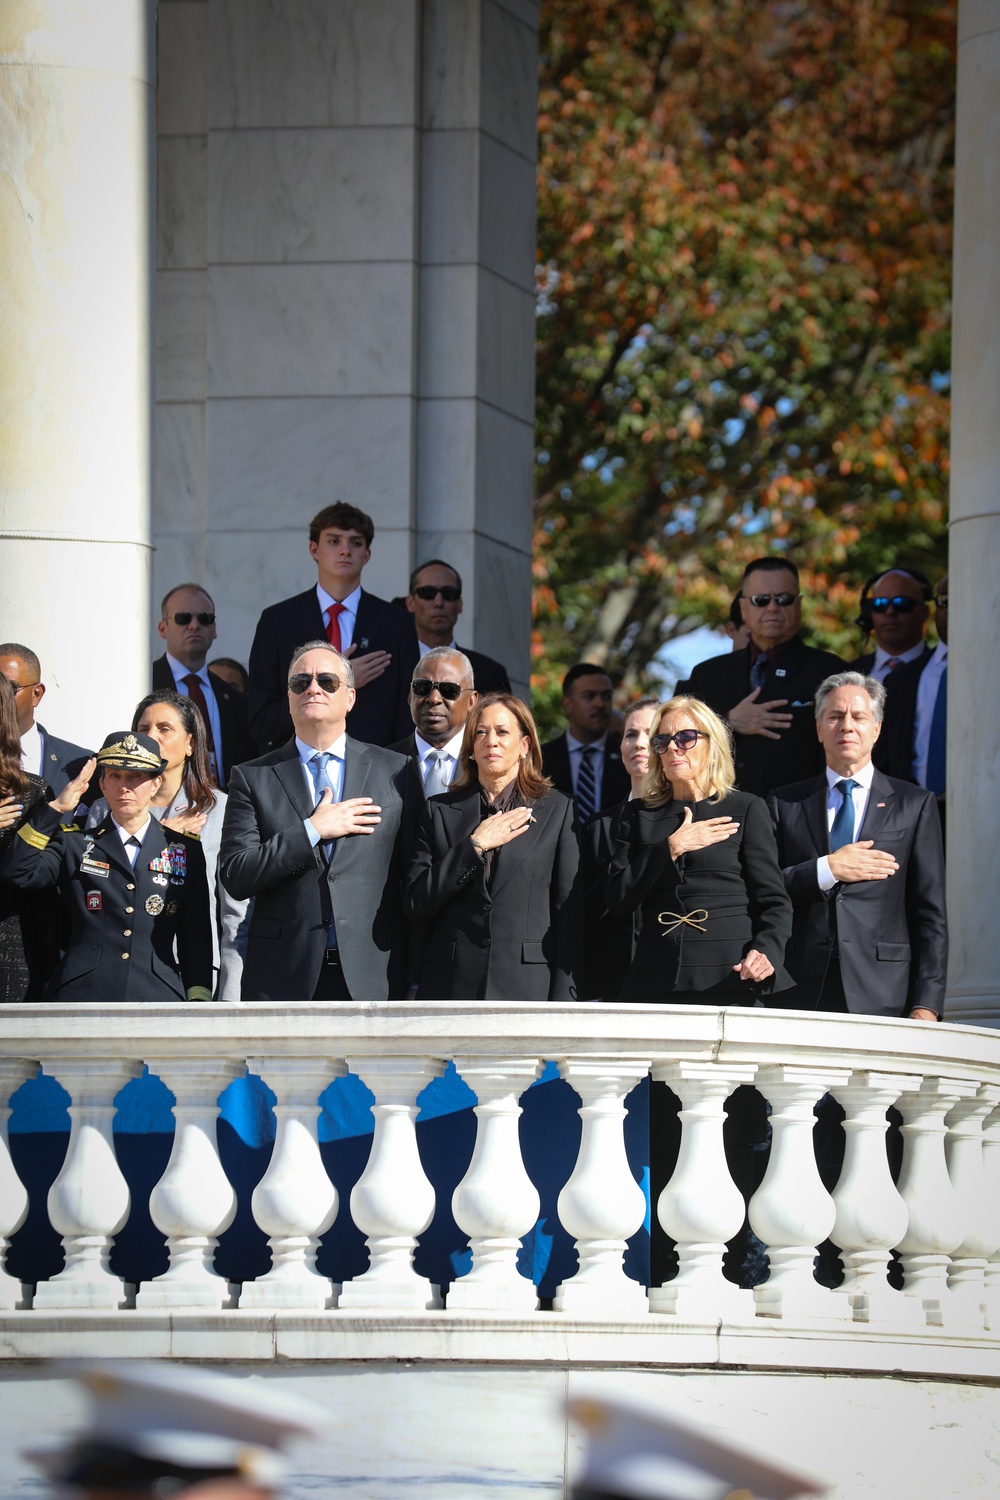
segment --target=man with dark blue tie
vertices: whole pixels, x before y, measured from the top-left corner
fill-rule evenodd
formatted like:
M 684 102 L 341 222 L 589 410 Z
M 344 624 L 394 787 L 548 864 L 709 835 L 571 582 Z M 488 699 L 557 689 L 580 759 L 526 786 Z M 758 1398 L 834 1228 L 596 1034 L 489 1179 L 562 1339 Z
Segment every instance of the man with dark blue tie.
M 935 1020 L 943 1009 L 947 956 L 943 848 L 936 799 L 929 790 L 884 776 L 872 763 L 872 751 L 881 731 L 886 689 L 876 680 L 855 672 L 841 672 L 826 679 L 816 690 L 816 725 L 827 766 L 822 776 L 777 790 L 768 797 L 785 883 L 794 907 L 792 936 L 784 956 L 797 988 L 779 995 L 780 1006 Z

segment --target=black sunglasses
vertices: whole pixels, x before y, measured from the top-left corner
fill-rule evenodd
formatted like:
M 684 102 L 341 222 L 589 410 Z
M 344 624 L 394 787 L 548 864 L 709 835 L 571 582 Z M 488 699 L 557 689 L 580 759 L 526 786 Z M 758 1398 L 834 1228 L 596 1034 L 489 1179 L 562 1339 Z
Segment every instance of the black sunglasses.
M 210 626 L 216 623 L 216 616 L 215 612 L 206 611 L 194 613 L 190 611 L 180 611 L 173 614 L 172 619 L 178 626 L 188 626 L 194 617 L 198 622 L 201 626 Z
M 411 684 L 411 690 L 414 695 L 421 698 L 429 696 L 434 690 L 438 691 L 443 699 L 453 702 L 457 700 L 462 693 L 470 690 L 457 683 L 450 681 L 436 682 L 432 680 L 423 678 L 414 680 Z
M 341 686 L 341 679 L 335 674 L 323 672 L 324 673 L 299 673 L 290 677 L 288 681 L 288 690 L 297 695 L 302 695 L 309 687 L 314 679 L 319 688 L 326 693 L 331 694 L 336 692 Z
M 773 601 L 780 607 L 789 607 L 801 596 L 797 593 L 782 591 L 783 592 L 755 594 L 748 596 L 744 596 L 754 607 L 765 608 Z
M 898 613 L 907 614 L 912 612 L 919 607 L 922 601 L 917 600 L 909 596 L 895 596 L 891 597 L 880 596 L 870 599 L 870 608 L 873 613 L 884 613 L 891 607 Z
M 661 734 L 654 735 L 651 740 L 651 748 L 655 754 L 664 754 L 670 747 L 671 743 L 676 743 L 679 749 L 685 751 L 691 748 L 700 737 L 708 738 L 707 733 L 689 728 L 685 728 L 671 735 Z
M 429 585 L 425 585 L 414 588 L 413 592 L 414 596 L 424 601 L 430 602 L 440 595 L 445 602 L 455 602 L 461 598 L 461 589 L 455 586 L 445 586 L 437 587 Z

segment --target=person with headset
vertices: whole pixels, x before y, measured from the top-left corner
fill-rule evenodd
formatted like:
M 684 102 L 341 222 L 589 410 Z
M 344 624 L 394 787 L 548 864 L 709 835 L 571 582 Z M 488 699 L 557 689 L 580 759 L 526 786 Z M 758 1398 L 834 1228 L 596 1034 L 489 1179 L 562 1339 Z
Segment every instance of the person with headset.
M 916 570 L 895 565 L 891 570 L 871 576 L 862 589 L 856 623 L 865 633 L 866 638 L 874 631 L 877 648 L 860 656 L 849 664 L 849 669 L 870 676 L 883 683 L 900 667 L 914 660 L 925 665 L 931 654 L 923 639 L 929 604 L 933 591 L 929 578 Z

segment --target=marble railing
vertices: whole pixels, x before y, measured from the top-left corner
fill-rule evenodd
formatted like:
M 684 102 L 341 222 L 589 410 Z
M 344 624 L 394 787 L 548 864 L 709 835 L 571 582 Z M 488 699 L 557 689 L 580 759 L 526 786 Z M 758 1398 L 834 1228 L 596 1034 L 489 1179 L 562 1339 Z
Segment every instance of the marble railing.
M 575 1242 L 579 1268 L 558 1285 L 548 1318 L 656 1326 L 730 1325 L 865 1330 L 989 1341 L 1000 1338 L 1000 1035 L 974 1028 L 759 1010 L 586 1005 L 518 1007 L 404 1004 L 347 1006 L 5 1007 L 0 1052 L 0 1118 L 12 1094 L 41 1067 L 72 1097 L 66 1158 L 47 1194 L 48 1217 L 65 1247 L 65 1268 L 32 1288 L 0 1272 L 0 1303 L 6 1328 L 46 1313 L 114 1312 L 121 1324 L 146 1314 L 213 1310 L 224 1321 L 247 1314 L 425 1314 L 443 1305 L 438 1289 L 413 1268 L 415 1246 L 435 1211 L 434 1192 L 418 1152 L 417 1095 L 451 1062 L 477 1098 L 475 1148 L 450 1203 L 461 1247 L 471 1246 L 471 1269 L 451 1281 L 438 1322 L 470 1313 L 496 1321 L 538 1318 L 535 1289 L 516 1264 L 521 1240 L 538 1218 L 539 1194 L 522 1161 L 518 1103 L 548 1058 L 579 1097 L 582 1127 L 576 1164 L 558 1195 L 558 1220 Z M 174 1095 L 175 1136 L 169 1160 L 148 1201 L 149 1215 L 168 1243 L 166 1272 L 129 1289 L 109 1268 L 109 1248 L 130 1214 L 129 1192 L 113 1143 L 114 1096 L 146 1064 Z M 235 1212 L 235 1193 L 219 1159 L 216 1129 L 219 1093 L 245 1069 L 262 1077 L 276 1098 L 274 1153 L 252 1193 L 252 1218 L 269 1239 L 271 1269 L 237 1285 L 213 1268 L 214 1247 Z M 647 1204 L 624 1151 L 624 1100 L 646 1074 L 669 1085 L 680 1101 L 680 1145 L 673 1173 L 653 1208 L 677 1248 L 677 1275 L 649 1292 L 622 1268 L 626 1242 L 642 1226 Z M 374 1132 L 366 1165 L 343 1203 L 323 1163 L 317 1132 L 318 1097 L 334 1077 L 356 1074 L 373 1094 Z M 770 1105 L 771 1144 L 766 1170 L 747 1207 L 728 1170 L 723 1134 L 725 1100 L 741 1085 L 753 1084 Z M 317 1244 L 339 1215 L 349 1215 L 367 1241 L 369 1268 L 338 1285 L 316 1270 Z M 814 1106 L 827 1094 L 843 1108 L 846 1143 L 842 1170 L 832 1192 L 823 1186 L 814 1151 Z M 723 1276 L 723 1253 L 746 1218 L 767 1252 L 769 1276 L 754 1287 L 739 1287 Z M 8 1153 L 5 1126 L 0 1157 L 0 1236 L 11 1237 L 25 1216 L 28 1197 Z M 828 1238 L 838 1247 L 845 1277 L 834 1291 L 814 1279 L 815 1248 Z M 887 1109 L 901 1115 L 902 1166 L 894 1183 L 887 1155 Z

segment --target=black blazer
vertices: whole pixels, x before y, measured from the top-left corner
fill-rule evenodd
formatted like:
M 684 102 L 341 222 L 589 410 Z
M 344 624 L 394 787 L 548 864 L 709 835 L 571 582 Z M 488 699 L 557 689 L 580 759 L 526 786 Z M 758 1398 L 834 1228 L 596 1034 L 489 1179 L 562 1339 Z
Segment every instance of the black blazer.
M 419 973 L 418 999 L 539 1002 L 575 1000 L 580 939 L 579 850 L 573 827 L 573 803 L 554 791 L 532 806 L 536 822 L 522 835 L 494 853 L 492 880 L 487 888 L 484 863 L 471 844 L 470 835 L 482 819 L 479 786 L 454 790 L 426 801 L 405 898 L 410 915 L 424 923 L 424 943 Z
M 815 1008 L 836 946 L 848 1009 L 855 1013 L 900 1017 L 921 1006 L 941 1014 L 944 1001 L 947 955 L 943 848 L 936 800 L 930 791 L 886 777 L 876 770 L 858 839 L 874 839 L 874 846 L 895 856 L 900 870 L 886 880 L 843 883 L 824 893 L 818 886 L 816 859 L 829 853 L 826 776 L 778 790 L 768 799 L 784 880 L 794 906 L 792 936 L 786 951 L 786 965 L 797 986 L 774 1003 L 797 1008 Z
M 701 1001 L 706 1003 L 751 1005 L 759 996 L 788 987 L 791 982 L 782 965 L 793 914 L 779 868 L 767 809 L 762 799 L 734 791 L 717 803 L 705 800 L 690 804 L 675 801 L 650 809 L 641 802 L 629 803 L 627 836 L 614 853 L 606 880 L 609 909 L 626 914 L 641 909 L 642 921 L 635 956 L 619 998 L 623 1001 Z M 692 806 L 695 821 L 730 815 L 739 823 L 739 831 L 726 841 L 686 853 L 674 863 L 667 841 L 683 820 L 684 805 Z M 741 981 L 733 969 L 752 947 L 770 959 L 776 973 L 761 982 Z M 671 927 L 676 917 L 707 911 L 707 918 L 696 919 L 704 929 L 684 923 Z
M 498 661 L 485 654 L 464 646 L 457 647 L 469 660 L 473 668 L 475 690 L 481 695 L 495 692 L 510 693 L 511 689 L 507 669 Z
M 310 1001 L 316 989 L 327 943 L 328 918 L 332 907 L 345 982 L 353 998 L 362 1001 L 402 998 L 406 988 L 407 934 L 400 891 L 404 852 L 411 851 L 419 805 L 409 769 L 403 757 L 347 737 L 343 798 L 371 796 L 381 809 L 381 820 L 374 834 L 343 837 L 332 841 L 328 866 L 319 847 L 312 847 L 303 824 L 315 807 L 293 739 L 279 749 L 235 769 L 229 789 L 220 855 L 222 885 L 238 900 L 254 897 L 242 983 L 242 1000 Z
M 352 642 L 358 646 L 353 660 L 375 650 L 388 651 L 393 659 L 383 675 L 361 689 L 349 718 L 350 737 L 383 747 L 404 737 L 413 726 L 406 697 L 417 657 L 416 637 L 408 613 L 362 589 Z M 325 638 L 326 632 L 314 586 L 300 594 L 267 607 L 260 616 L 249 658 L 249 702 L 250 730 L 262 753 L 283 745 L 294 732 L 287 707 L 287 675 L 293 651 L 309 640 Z
M 844 660 L 832 654 L 806 645 L 798 638 L 786 647 L 778 668 L 783 675 L 773 671 L 757 702 L 787 699 L 794 720 L 777 741 L 758 735 L 734 734 L 736 781 L 741 790 L 763 797 L 774 788 L 821 771 L 825 759 L 815 731 L 814 691 L 827 676 L 847 669 Z M 723 718 L 750 693 L 750 646 L 703 662 L 694 668 L 689 680 L 676 686 L 675 696 L 688 695 L 699 698 Z
M 580 833 L 581 879 L 584 912 L 583 951 L 580 997 L 585 1000 L 612 1001 L 617 999 L 632 961 L 641 920 L 640 910 L 629 913 L 612 912 L 606 903 L 606 877 L 614 852 L 628 836 L 628 801 L 624 801 L 589 820 Z
M 845 670 L 851 670 L 867 675 L 871 672 L 875 664 L 876 652 L 872 651 L 864 654 L 846 664 Z M 922 653 L 911 662 L 904 663 L 893 672 L 889 673 L 885 685 L 905 667 L 918 663 L 922 667 L 933 653 L 930 647 L 925 644 Z
M 626 799 L 631 791 L 631 779 L 620 758 L 621 737 L 609 734 L 605 746 L 602 780 L 599 790 L 597 811 L 602 811 Z M 552 778 L 555 788 L 571 799 L 573 795 L 569 750 L 564 733 L 542 745 L 543 773 Z
M 94 752 L 50 734 L 41 724 L 36 722 L 41 741 L 42 751 L 40 775 L 52 790 L 54 796 L 58 796 L 68 783 L 80 774 L 87 760 L 93 757 Z
M 882 731 L 874 746 L 872 758 L 877 768 L 890 777 L 916 784 L 913 771 L 914 742 L 919 684 L 923 671 L 934 653 L 928 650 L 924 655 L 891 673 L 886 683 L 886 702 Z
M 155 818 L 149 824 L 133 870 L 110 815 L 91 831 L 60 823 L 60 814 L 44 802 L 38 805 L 0 862 L 0 876 L 23 890 L 40 891 L 57 886 L 69 929 L 65 951 L 44 991 L 44 1001 L 105 1004 L 109 999 L 133 1005 L 190 999 L 210 1000 L 214 982 L 212 920 L 204 853 L 198 840 L 163 828 Z
M 223 786 L 227 785 L 232 767 L 254 757 L 258 753 L 249 729 L 247 696 L 209 669 L 209 675 L 218 706 L 221 732 L 221 773 Z M 176 684 L 165 653 L 152 663 L 152 690 L 176 690 Z

